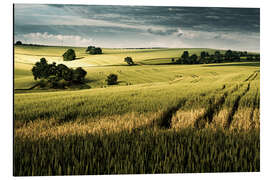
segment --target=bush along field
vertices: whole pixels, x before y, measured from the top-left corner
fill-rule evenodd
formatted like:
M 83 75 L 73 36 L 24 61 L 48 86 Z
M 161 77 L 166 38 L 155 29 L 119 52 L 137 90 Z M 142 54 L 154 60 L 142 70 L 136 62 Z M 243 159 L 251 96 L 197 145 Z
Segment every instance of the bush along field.
M 20 45 L 15 47 L 14 80 L 14 176 L 74 175 L 123 174 L 182 173 L 225 172 L 260 172 L 260 63 L 258 59 L 258 54 L 223 51 L 211 57 L 218 50 L 208 49 L 102 49 L 101 54 L 90 53 L 96 47 L 89 46 L 87 51 L 83 48 L 73 48 L 78 58 L 72 61 L 63 61 L 62 55 L 71 47 L 32 47 Z M 35 80 L 31 71 L 36 62 L 42 57 L 46 58 L 47 65 L 56 60 L 55 68 L 60 64 L 64 64 L 71 80 L 75 78 L 73 74 L 79 66 L 87 73 L 81 73 L 82 82 L 90 88 L 79 90 L 68 86 L 64 89 L 39 88 L 27 89 L 39 83 L 40 79 Z M 209 56 L 204 56 L 208 63 L 200 63 L 202 51 L 208 52 Z M 222 57 L 218 60 L 211 61 L 213 57 Z M 231 61 L 226 62 L 229 56 Z

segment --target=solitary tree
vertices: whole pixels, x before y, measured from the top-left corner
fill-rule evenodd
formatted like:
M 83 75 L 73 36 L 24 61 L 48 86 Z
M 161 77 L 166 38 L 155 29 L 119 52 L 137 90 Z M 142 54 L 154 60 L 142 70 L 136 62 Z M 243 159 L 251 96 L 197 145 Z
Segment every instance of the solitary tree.
M 20 41 L 18 41 L 14 44 L 18 45 L 22 45 L 22 42 Z
M 134 65 L 134 63 L 131 57 L 127 57 L 124 59 L 124 63 L 125 62 L 129 65 Z
M 75 51 L 72 49 L 68 49 L 63 55 L 64 62 L 65 61 L 70 61 L 75 59 L 76 58 Z
M 117 84 L 117 82 L 118 76 L 115 74 L 110 74 L 109 77 L 108 75 L 106 80 L 108 85 L 112 85 Z

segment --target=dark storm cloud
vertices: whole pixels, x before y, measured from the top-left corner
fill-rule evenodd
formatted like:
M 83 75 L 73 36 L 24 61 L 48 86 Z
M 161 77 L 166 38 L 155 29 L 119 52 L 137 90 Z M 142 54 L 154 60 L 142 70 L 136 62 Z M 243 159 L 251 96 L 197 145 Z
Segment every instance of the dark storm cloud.
M 260 25 L 259 23 L 260 13 L 258 8 L 228 8 L 188 7 L 160 7 L 138 6 L 100 6 L 60 5 L 56 6 L 70 13 L 76 14 L 83 18 L 87 18 L 117 22 L 129 24 L 133 24 L 135 23 L 143 25 L 156 25 L 170 27 L 193 28 L 193 30 L 222 31 L 246 31 L 259 32 Z

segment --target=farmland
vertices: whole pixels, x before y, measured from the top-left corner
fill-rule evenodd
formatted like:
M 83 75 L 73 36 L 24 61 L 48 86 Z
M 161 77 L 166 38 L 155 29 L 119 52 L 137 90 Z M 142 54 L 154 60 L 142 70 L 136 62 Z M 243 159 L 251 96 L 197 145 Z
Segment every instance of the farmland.
M 78 56 L 75 61 L 63 62 L 62 55 L 68 47 L 47 47 L 15 46 L 14 55 L 14 175 L 22 176 L 27 175 L 60 175 L 158 173 L 228 172 L 239 172 L 260 171 L 260 62 L 242 62 L 186 65 L 170 64 L 172 58 L 178 58 L 185 50 L 198 55 L 202 50 L 213 54 L 216 49 L 103 49 L 103 55 L 90 55 L 85 53 L 85 48 L 73 48 Z M 31 69 L 36 61 L 44 57 L 50 62 L 62 63 L 72 68 L 82 67 L 87 71 L 86 82 L 90 89 L 41 90 L 40 89 L 26 90 L 36 84 L 32 76 Z M 110 72 L 118 75 L 119 84 L 111 86 L 106 84 L 105 79 Z M 123 59 L 128 56 L 132 57 L 137 65 L 133 66 L 127 66 Z

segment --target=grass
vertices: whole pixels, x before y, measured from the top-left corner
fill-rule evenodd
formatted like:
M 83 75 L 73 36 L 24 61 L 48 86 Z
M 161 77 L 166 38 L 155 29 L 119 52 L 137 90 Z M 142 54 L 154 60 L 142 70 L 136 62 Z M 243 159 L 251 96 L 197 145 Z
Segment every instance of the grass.
M 92 88 L 83 90 L 63 90 L 51 91 L 33 90 L 15 91 L 14 98 L 14 125 L 15 129 L 14 138 L 14 176 L 35 175 L 129 174 L 138 173 L 182 173 L 205 172 L 243 172 L 260 171 L 260 124 L 259 120 L 260 102 L 260 80 L 259 63 L 249 62 L 200 65 L 165 65 L 170 58 L 179 56 L 184 49 L 104 49 L 104 54 L 93 57 L 89 55 L 75 61 L 79 64 L 85 62 L 96 65 L 83 68 L 87 70 L 87 84 Z M 49 59 L 54 56 L 59 59 L 66 47 L 22 47 L 15 47 L 14 88 L 30 88 L 35 82 L 30 72 L 32 65 L 27 58 L 44 56 Z M 112 72 L 118 75 L 119 85 L 107 86 L 105 82 L 106 76 Z M 130 56 L 140 63 L 136 66 L 121 65 L 124 56 Z M 84 48 L 77 48 L 78 55 L 83 56 Z M 202 49 L 191 49 L 192 53 L 198 53 Z

